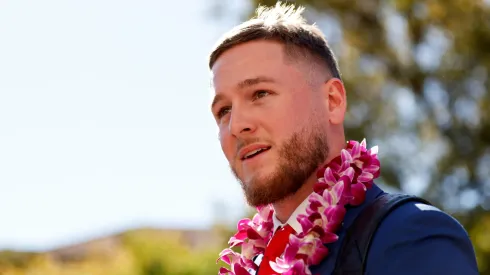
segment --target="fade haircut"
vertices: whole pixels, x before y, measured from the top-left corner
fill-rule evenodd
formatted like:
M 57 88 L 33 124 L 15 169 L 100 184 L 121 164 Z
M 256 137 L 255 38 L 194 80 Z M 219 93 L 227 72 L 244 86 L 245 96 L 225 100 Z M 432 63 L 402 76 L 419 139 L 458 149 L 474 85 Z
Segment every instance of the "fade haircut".
M 331 77 L 341 79 L 341 77 L 336 59 L 323 34 L 319 28 L 314 24 L 308 24 L 302 14 L 305 8 L 300 6 L 296 8 L 292 5 L 282 4 L 279 0 L 274 7 L 259 6 L 256 10 L 256 16 L 232 29 L 221 38 L 210 55 L 209 60 L 209 68 L 212 69 L 213 65 L 222 54 L 235 46 L 248 42 L 256 40 L 266 40 L 278 42 L 283 44 L 286 58 L 292 61 L 299 61 L 304 60 L 310 63 L 320 64 L 324 68 L 328 69 Z

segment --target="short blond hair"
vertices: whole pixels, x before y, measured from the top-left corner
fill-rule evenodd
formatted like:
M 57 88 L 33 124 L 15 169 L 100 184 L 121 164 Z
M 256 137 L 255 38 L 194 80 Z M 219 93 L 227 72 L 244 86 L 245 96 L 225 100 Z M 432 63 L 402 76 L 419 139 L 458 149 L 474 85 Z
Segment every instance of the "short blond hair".
M 291 4 L 284 4 L 279 1 L 272 7 L 259 6 L 256 10 L 256 15 L 251 19 L 240 24 L 229 31 L 220 39 L 210 55 L 209 60 L 209 68 L 211 69 L 218 58 L 226 51 L 238 45 L 255 40 L 267 40 L 279 42 L 284 45 L 286 57 L 297 60 L 302 58 L 317 63 L 324 65 L 328 70 L 332 77 L 341 79 L 340 73 L 336 59 L 322 31 L 314 24 L 308 24 L 302 14 L 304 10 L 303 6 L 296 7 Z

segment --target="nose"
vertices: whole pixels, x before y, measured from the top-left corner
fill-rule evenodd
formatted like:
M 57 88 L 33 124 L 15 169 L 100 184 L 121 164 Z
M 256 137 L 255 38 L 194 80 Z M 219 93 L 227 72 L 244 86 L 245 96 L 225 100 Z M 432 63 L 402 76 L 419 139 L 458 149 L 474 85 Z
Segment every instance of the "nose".
M 235 107 L 232 111 L 229 123 L 229 130 L 232 135 L 236 137 L 238 137 L 249 134 L 253 133 L 255 130 L 255 126 L 250 116 L 245 112 L 236 109 Z

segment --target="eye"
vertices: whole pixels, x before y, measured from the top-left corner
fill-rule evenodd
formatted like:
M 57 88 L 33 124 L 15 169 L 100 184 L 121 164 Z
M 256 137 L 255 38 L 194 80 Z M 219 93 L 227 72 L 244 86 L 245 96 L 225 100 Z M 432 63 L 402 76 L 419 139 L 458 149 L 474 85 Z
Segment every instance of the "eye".
M 227 106 L 228 107 L 224 107 L 220 108 L 216 114 L 216 116 L 219 120 L 220 119 L 224 116 L 229 112 L 231 108 Z
M 254 100 L 257 99 L 259 99 L 266 96 L 270 94 L 270 92 L 265 90 L 257 90 L 254 94 L 253 96 Z

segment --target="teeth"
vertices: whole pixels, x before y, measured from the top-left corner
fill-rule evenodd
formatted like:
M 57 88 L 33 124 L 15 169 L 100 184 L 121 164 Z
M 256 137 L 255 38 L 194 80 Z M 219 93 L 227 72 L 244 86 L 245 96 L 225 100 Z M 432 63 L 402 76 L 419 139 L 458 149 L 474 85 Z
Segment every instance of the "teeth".
M 245 155 L 244 158 L 248 158 L 253 155 L 265 149 L 260 148 L 262 149 L 258 149 L 250 152 Z

